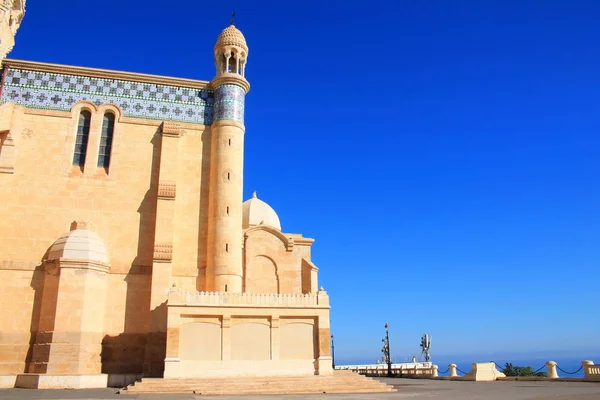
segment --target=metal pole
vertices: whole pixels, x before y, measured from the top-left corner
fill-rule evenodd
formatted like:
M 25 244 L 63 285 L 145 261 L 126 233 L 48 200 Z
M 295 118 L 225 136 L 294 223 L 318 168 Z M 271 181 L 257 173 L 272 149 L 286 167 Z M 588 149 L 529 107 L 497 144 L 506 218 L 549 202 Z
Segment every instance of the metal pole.
M 388 366 L 388 371 L 387 375 L 388 377 L 392 377 L 393 376 L 392 371 L 392 367 L 391 356 L 389 338 L 388 325 L 386 322 L 385 326 L 386 332 L 386 339 L 387 359 L 386 359 Z
M 334 336 L 332 333 L 331 337 L 331 341 L 332 359 L 332 368 L 335 369 L 335 358 L 334 341 Z

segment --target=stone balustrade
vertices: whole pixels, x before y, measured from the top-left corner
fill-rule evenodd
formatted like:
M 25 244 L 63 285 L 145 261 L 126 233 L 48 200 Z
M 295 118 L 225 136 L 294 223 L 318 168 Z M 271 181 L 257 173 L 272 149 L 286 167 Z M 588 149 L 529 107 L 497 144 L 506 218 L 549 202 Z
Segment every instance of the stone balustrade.
M 550 380 L 571 381 L 585 381 L 600 382 L 600 364 L 595 364 L 590 360 L 585 360 L 581 362 L 584 378 L 572 376 L 579 371 L 571 372 L 561 370 L 566 376 L 559 376 L 558 370 L 560 370 L 556 361 L 550 361 L 546 362 L 547 376 L 509 376 L 507 377 L 502 374 L 485 380 Z M 472 371 L 462 377 L 457 374 L 457 368 L 456 364 L 449 364 L 448 369 L 449 375 L 441 377 L 438 379 L 468 380 L 483 380 L 478 378 L 474 372 L 482 366 L 490 364 L 490 368 L 493 363 L 474 363 Z M 476 379 L 469 379 L 474 377 Z
M 438 366 L 428 362 L 421 363 L 414 363 L 392 364 L 391 372 L 393 376 L 400 377 L 430 378 L 437 376 Z M 387 376 L 388 372 L 387 364 L 374 364 L 370 365 L 352 365 L 336 366 L 335 370 L 348 370 L 370 377 L 383 377 Z
M 584 380 L 589 381 L 600 381 L 600 364 L 594 364 L 594 362 L 589 360 L 583 360 L 582 365 L 584 373 Z
M 311 294 L 271 294 L 249 293 L 207 292 L 194 292 L 173 288 L 169 294 L 169 306 L 224 306 L 241 307 L 245 306 L 258 307 L 296 307 L 300 308 L 329 307 L 329 298 L 326 291 L 322 290 Z

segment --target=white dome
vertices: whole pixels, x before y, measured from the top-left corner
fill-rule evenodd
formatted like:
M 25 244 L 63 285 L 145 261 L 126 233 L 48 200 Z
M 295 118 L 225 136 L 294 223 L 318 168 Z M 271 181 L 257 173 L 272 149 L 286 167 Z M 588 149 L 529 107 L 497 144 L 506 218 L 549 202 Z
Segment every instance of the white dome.
M 279 230 L 281 230 L 281 226 L 279 218 L 273 208 L 263 201 L 257 198 L 256 192 L 254 192 L 252 198 L 243 203 L 243 229 L 262 224 L 270 226 Z
M 105 264 L 109 265 L 109 257 L 102 239 L 93 231 L 85 229 L 79 229 L 75 224 L 75 228 L 65 235 L 56 240 L 50 248 L 47 258 L 48 261 L 61 259 L 84 260 L 96 261 Z

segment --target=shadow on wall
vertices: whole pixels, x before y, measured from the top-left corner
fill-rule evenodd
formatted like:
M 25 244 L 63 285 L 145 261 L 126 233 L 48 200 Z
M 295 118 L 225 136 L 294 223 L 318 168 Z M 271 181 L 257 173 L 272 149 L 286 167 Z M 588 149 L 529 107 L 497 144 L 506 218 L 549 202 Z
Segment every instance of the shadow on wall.
M 196 282 L 196 290 L 201 291 L 207 290 L 206 285 L 207 241 L 208 214 L 209 200 L 210 170 L 210 161 L 211 141 L 210 128 L 206 128 L 202 133 L 201 139 L 202 143 L 202 155 L 201 178 L 199 210 L 199 219 L 198 250 L 197 261 L 198 259 L 198 276 Z
M 101 355 L 102 367 L 102 373 L 113 374 L 139 374 L 143 372 L 147 349 L 147 345 L 150 341 L 149 327 L 151 314 L 162 311 L 150 310 L 150 302 L 155 225 L 156 221 L 156 201 L 158 190 L 158 180 L 160 165 L 161 137 L 160 127 L 154 134 L 150 142 L 153 146 L 150 181 L 149 187 L 137 211 L 140 219 L 138 238 L 138 247 L 136 256 L 125 279 L 127 287 L 125 309 L 124 332 L 115 336 L 105 335 L 102 342 L 102 351 Z
M 32 316 L 30 327 L 30 340 L 25 362 L 25 372 L 30 372 L 30 366 L 32 362 L 33 350 L 39 328 L 39 326 L 41 315 L 41 309 L 43 290 L 45 275 L 45 270 L 42 263 L 35 268 L 30 284 L 30 286 L 34 291 L 34 296 Z

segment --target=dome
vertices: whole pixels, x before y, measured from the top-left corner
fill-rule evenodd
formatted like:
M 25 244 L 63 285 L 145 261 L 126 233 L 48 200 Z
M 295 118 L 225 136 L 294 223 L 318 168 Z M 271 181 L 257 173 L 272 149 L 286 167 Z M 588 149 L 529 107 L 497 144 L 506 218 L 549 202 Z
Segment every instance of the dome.
M 89 260 L 105 264 L 109 264 L 109 257 L 102 239 L 94 232 L 88 229 L 90 225 L 86 223 L 76 222 L 72 224 L 71 232 L 61 237 L 54 242 L 48 251 L 47 260 L 50 261 L 61 259 L 84 260 Z
M 217 40 L 215 47 L 215 51 L 226 46 L 236 46 L 242 48 L 248 55 L 248 49 L 245 38 L 241 31 L 236 28 L 233 24 L 231 24 L 221 32 Z
M 254 192 L 252 198 L 243 203 L 243 229 L 263 224 L 281 230 L 280 220 L 273 208 L 263 201 L 257 198 L 256 192 Z

